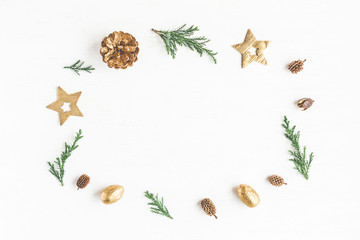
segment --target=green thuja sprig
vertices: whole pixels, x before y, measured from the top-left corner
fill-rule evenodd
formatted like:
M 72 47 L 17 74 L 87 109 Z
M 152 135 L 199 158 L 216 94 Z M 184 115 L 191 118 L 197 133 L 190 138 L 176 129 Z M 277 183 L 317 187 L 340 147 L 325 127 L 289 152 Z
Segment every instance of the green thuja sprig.
M 79 71 L 85 71 L 89 73 L 91 73 L 92 70 L 94 70 L 96 69 L 91 66 L 93 65 L 90 65 L 86 67 L 82 67 L 84 63 L 84 61 L 81 62 L 79 59 L 78 61 L 73 64 L 74 65 L 68 66 L 63 67 L 66 69 L 70 69 L 74 71 L 77 75 L 80 75 Z
M 164 204 L 163 198 L 161 198 L 161 201 L 158 197 L 158 195 L 157 193 L 155 197 L 154 194 L 150 193 L 147 190 L 145 193 L 145 197 L 151 200 L 151 202 L 147 204 L 150 205 L 151 212 L 168 217 L 168 218 L 172 219 L 174 218 L 170 215 L 168 210 Z
M 309 174 L 309 169 L 313 160 L 314 156 L 313 151 L 310 155 L 309 153 L 309 157 L 307 160 L 306 146 L 304 146 L 301 150 L 299 142 L 300 133 L 298 130 L 295 134 L 295 130 L 296 126 L 290 127 L 290 121 L 286 118 L 288 117 L 284 116 L 284 122 L 282 125 L 284 128 L 286 133 L 285 134 L 286 138 L 288 138 L 291 142 L 291 144 L 293 148 L 293 150 L 289 150 L 290 155 L 293 157 L 289 160 L 293 162 L 295 165 L 294 169 L 295 169 L 306 178 L 307 181 L 309 177 L 308 172 Z
M 202 36 L 200 37 L 190 37 L 195 33 L 193 32 L 199 31 L 198 27 L 193 25 L 189 28 L 185 28 L 186 24 L 185 24 L 175 30 L 169 31 L 164 31 L 152 29 L 155 33 L 161 37 L 165 44 L 168 55 L 169 53 L 174 59 L 177 51 L 177 45 L 187 47 L 193 51 L 195 50 L 197 52 L 202 56 L 205 53 L 209 55 L 213 60 L 215 64 L 217 62 L 215 57 L 216 53 L 206 48 L 206 45 L 210 40 Z
M 50 167 L 49 172 L 57 178 L 61 185 L 62 186 L 64 186 L 63 181 L 63 179 L 65 171 L 64 166 L 66 161 L 71 155 L 72 151 L 76 149 L 78 147 L 77 142 L 83 137 L 82 134 L 82 130 L 80 129 L 76 135 L 75 139 L 72 145 L 67 145 L 69 144 L 65 143 L 65 151 L 62 152 L 61 157 L 56 158 L 56 162 L 55 160 L 54 163 L 47 162 Z M 55 167 L 56 164 L 56 169 Z

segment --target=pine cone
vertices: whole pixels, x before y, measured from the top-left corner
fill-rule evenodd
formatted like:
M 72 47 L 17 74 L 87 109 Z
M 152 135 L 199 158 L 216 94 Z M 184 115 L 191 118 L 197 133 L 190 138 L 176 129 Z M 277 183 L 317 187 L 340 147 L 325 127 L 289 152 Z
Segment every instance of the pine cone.
M 314 102 L 315 101 L 310 98 L 303 98 L 299 100 L 298 101 L 298 105 L 297 103 L 298 108 L 299 108 L 303 111 L 304 111 L 311 107 Z
M 207 198 L 206 198 L 201 201 L 201 206 L 206 213 L 207 214 L 210 216 L 214 216 L 217 220 L 217 216 L 214 214 L 216 214 L 216 210 L 215 206 L 211 200 Z
M 138 43 L 135 38 L 131 34 L 120 31 L 121 32 L 116 31 L 112 33 L 107 37 L 105 37 L 101 44 L 102 48 L 100 50 L 104 62 L 107 63 L 110 68 L 114 67 L 116 69 L 120 68 L 125 69 L 133 65 L 133 63 L 137 61 L 137 56 L 139 52 Z
M 278 187 L 283 185 L 283 184 L 287 185 L 287 183 L 285 183 L 283 178 L 277 175 L 273 175 L 268 178 L 268 179 L 271 184 Z
M 82 175 L 81 175 L 77 181 L 77 184 L 76 184 L 79 190 L 79 188 L 81 189 L 85 188 L 88 184 L 90 180 L 90 177 L 88 175 L 84 174 Z
M 303 70 L 303 66 L 305 61 L 306 61 L 306 59 L 303 61 L 300 60 L 294 61 L 290 64 L 288 68 L 293 74 L 297 74 L 299 72 Z

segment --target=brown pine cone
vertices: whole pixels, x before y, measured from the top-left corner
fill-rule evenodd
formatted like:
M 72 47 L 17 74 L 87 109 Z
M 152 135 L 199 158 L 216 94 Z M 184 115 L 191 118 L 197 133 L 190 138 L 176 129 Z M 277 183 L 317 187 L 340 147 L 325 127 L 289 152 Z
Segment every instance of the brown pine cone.
M 88 184 L 90 180 L 90 177 L 88 175 L 84 174 L 82 175 L 81 175 L 77 181 L 77 184 L 76 184 L 79 190 L 79 188 L 81 189 L 85 188 Z
M 215 206 L 211 200 L 207 198 L 206 198 L 201 201 L 201 206 L 206 213 L 207 214 L 210 216 L 214 216 L 217 220 L 217 216 L 214 214 L 216 214 L 216 210 Z
M 297 74 L 299 72 L 303 70 L 303 66 L 305 61 L 306 61 L 306 59 L 303 61 L 300 60 L 294 61 L 290 64 L 288 68 L 293 74 Z
M 287 183 L 285 183 L 284 179 L 281 177 L 277 175 L 273 175 L 268 178 L 268 179 L 271 184 L 275 186 L 279 186 L 278 187 L 283 185 L 283 184 L 287 185 Z
M 297 106 L 303 111 L 304 111 L 311 107 L 314 102 L 315 101 L 310 98 L 303 98 L 299 100 L 298 101 Z
M 137 61 L 137 56 L 139 52 L 138 42 L 136 41 L 135 37 L 128 33 L 120 32 L 116 31 L 112 33 L 107 37 L 105 37 L 101 44 L 102 48 L 100 50 L 104 62 L 107 63 L 110 68 L 114 67 L 116 69 L 120 68 L 125 69 L 133 65 L 133 63 Z

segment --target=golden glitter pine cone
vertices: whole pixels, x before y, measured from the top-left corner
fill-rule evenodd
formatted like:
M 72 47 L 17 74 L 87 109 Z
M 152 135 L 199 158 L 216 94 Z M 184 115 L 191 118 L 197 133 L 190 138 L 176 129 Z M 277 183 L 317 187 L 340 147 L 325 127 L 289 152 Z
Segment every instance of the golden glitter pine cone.
M 285 183 L 284 179 L 281 177 L 277 175 L 273 175 L 268 178 L 268 179 L 271 184 L 278 187 L 283 185 L 283 184 L 287 185 L 287 183 Z
M 135 37 L 128 33 L 120 32 L 116 31 L 112 33 L 107 37 L 105 37 L 101 44 L 100 54 L 101 54 L 105 63 L 107 63 L 110 68 L 114 67 L 116 69 L 120 69 L 118 68 L 125 69 L 133 65 L 133 63 L 137 61 L 137 57 L 139 52 L 138 42 L 136 41 Z
M 88 175 L 84 174 L 82 175 L 81 175 L 77 181 L 77 182 L 76 186 L 77 184 L 78 189 L 82 189 L 86 187 L 89 183 L 90 181 L 90 177 Z
M 214 203 L 208 198 L 206 198 L 201 201 L 201 206 L 203 210 L 204 210 L 206 214 L 210 216 L 214 216 L 217 220 L 216 211 L 216 209 Z

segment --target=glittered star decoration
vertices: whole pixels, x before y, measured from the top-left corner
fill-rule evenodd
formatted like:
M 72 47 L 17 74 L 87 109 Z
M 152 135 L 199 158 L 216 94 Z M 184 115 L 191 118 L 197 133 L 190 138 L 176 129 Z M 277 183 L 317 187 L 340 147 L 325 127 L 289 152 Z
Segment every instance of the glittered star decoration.
M 69 116 L 78 116 L 82 117 L 83 116 L 79 109 L 77 105 L 78 100 L 82 92 L 78 92 L 73 94 L 68 94 L 60 87 L 58 87 L 58 96 L 56 101 L 47 106 L 47 108 L 48 108 L 55 111 L 59 113 L 60 123 L 60 125 L 64 125 L 62 124 L 67 120 Z M 61 108 L 63 107 L 65 103 L 68 103 L 70 107 L 70 111 L 65 111 Z
M 245 39 L 246 40 L 242 43 L 233 45 L 232 47 L 233 47 L 242 54 L 242 68 L 244 68 L 248 65 L 254 61 L 258 62 L 262 64 L 267 65 L 267 61 L 263 53 L 265 49 L 266 49 L 270 42 L 271 41 L 257 41 L 250 29 L 248 29 Z M 256 51 L 255 55 L 251 55 L 250 51 L 249 51 L 252 47 L 256 49 Z

